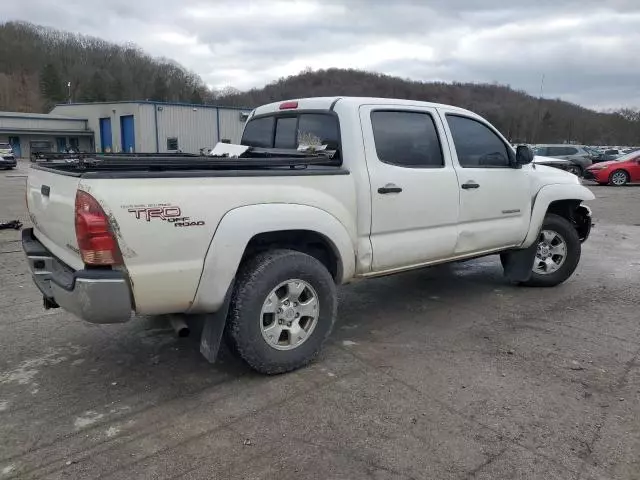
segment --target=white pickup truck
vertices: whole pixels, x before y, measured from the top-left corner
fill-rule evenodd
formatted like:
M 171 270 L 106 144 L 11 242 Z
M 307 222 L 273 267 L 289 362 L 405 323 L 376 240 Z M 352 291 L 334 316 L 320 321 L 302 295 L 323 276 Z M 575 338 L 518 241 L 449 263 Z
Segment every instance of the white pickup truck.
M 590 210 L 581 203 L 595 197 L 575 176 L 557 169 L 532 164 L 532 152 L 525 146 L 514 149 L 490 123 L 472 112 L 450 106 L 413 101 L 371 98 L 309 98 L 263 105 L 250 113 L 241 143 L 252 148 L 238 157 L 158 156 L 95 156 L 72 162 L 33 164 L 28 177 L 27 202 L 33 228 L 23 231 L 23 247 L 47 308 L 61 307 L 92 323 L 125 322 L 135 314 L 204 315 L 206 321 L 200 349 L 212 361 L 224 335 L 234 350 L 254 369 L 271 375 L 301 367 L 314 358 L 329 335 L 336 317 L 336 285 L 417 268 L 499 253 L 508 280 L 529 286 L 555 286 L 571 276 L 580 260 L 581 245 L 591 229 Z M 313 151 L 299 152 L 301 143 Z

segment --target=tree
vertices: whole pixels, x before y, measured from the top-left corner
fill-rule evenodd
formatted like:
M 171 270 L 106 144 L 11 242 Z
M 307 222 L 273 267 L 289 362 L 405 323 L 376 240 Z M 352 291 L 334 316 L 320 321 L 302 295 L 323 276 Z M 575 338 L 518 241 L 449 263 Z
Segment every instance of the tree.
M 62 102 L 66 99 L 65 88 L 55 65 L 51 63 L 47 63 L 42 69 L 40 75 L 40 89 L 43 96 L 46 101 L 53 104 Z
M 81 100 L 87 102 L 103 102 L 107 100 L 107 86 L 102 72 L 96 71 L 86 85 L 81 94 Z
M 204 103 L 203 98 L 200 92 L 197 88 L 194 88 L 190 97 L 189 102 L 189 103 L 196 104 L 202 104 Z
M 169 91 L 166 80 L 161 75 L 157 75 L 154 80 L 152 93 L 151 100 L 163 102 L 169 101 L 168 100 Z

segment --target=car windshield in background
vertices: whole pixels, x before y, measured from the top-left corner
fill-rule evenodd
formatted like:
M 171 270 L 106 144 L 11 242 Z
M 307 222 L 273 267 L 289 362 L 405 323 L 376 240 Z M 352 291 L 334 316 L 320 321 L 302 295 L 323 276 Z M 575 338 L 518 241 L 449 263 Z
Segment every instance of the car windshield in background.
M 620 162 L 626 161 L 640 156 L 640 152 L 635 151 L 624 155 L 623 155 L 617 158 L 613 159 L 613 161 Z
M 12 148 L 11 144 L 5 143 L 0 143 L 0 149 L 4 150 L 11 149 L 13 149 Z

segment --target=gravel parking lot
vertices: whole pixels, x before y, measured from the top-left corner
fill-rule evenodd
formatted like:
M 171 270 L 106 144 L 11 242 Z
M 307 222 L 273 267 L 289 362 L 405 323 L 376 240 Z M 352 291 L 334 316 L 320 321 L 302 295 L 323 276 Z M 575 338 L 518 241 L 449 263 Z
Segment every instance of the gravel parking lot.
M 597 199 L 590 204 L 597 222 L 575 277 L 560 287 L 547 290 L 518 288 L 505 283 L 497 256 L 364 282 L 341 288 L 338 326 L 320 359 L 307 369 L 273 378 L 256 375 L 225 351 L 219 364 L 210 365 L 198 354 L 197 339 L 177 339 L 162 319 L 140 318 L 123 325 L 99 326 L 82 322 L 59 310 L 43 311 L 38 290 L 31 284 L 17 231 L 0 231 L 0 478 L 112 478 L 437 479 L 461 478 L 640 479 L 640 187 L 592 187 Z M 25 164 L 14 172 L 0 172 L 0 220 L 27 219 L 24 202 Z

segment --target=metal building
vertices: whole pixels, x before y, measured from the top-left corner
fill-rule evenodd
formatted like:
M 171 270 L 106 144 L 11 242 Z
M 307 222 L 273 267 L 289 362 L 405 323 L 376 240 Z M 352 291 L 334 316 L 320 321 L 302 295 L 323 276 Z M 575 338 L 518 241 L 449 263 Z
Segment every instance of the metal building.
M 90 128 L 86 119 L 60 115 L 10 112 L 0 112 L 0 143 L 11 143 L 15 156 L 27 158 L 34 152 L 40 151 L 49 152 L 62 152 L 69 148 L 78 151 L 91 151 L 95 148 L 93 143 L 94 133 Z
M 252 109 L 241 108 L 144 101 L 134 102 L 86 103 L 59 104 L 50 113 L 57 116 L 61 115 L 86 119 L 88 126 L 95 134 L 94 141 L 96 152 L 156 152 L 163 153 L 181 151 L 187 153 L 199 153 L 200 149 L 214 146 L 219 141 L 228 141 L 232 143 L 239 143 L 244 125 Z

